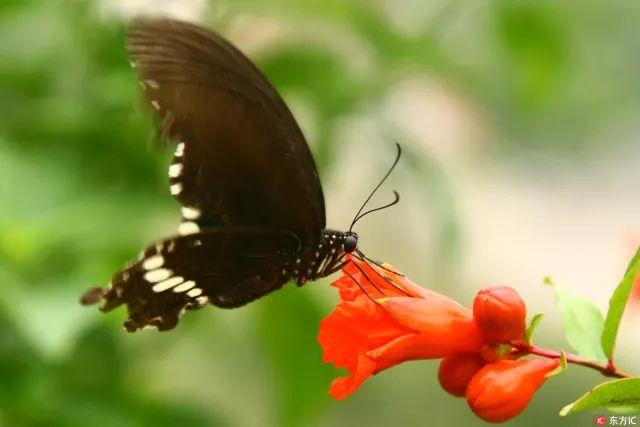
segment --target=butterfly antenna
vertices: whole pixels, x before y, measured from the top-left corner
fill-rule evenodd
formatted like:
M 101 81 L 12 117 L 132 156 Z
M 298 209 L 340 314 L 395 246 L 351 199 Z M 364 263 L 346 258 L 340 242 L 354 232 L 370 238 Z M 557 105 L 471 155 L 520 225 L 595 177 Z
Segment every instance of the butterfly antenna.
M 355 218 L 352 224 L 352 227 L 358 221 L 365 216 L 371 213 L 388 208 L 395 205 L 395 204 L 399 203 L 400 197 L 397 191 L 393 190 L 394 196 L 394 200 L 382 206 L 372 209 L 361 214 Z
M 349 229 L 351 231 L 356 222 L 363 216 L 374 211 L 386 208 L 395 204 L 399 201 L 399 195 L 395 192 L 396 196 L 396 200 L 387 206 L 379 208 L 366 212 L 362 215 L 360 215 L 366 206 L 373 196 L 386 180 L 394 169 L 398 163 L 401 156 L 402 152 L 401 146 L 397 143 L 396 144 L 397 152 L 396 157 L 393 163 L 381 180 L 376 186 L 366 199 L 354 217 L 354 218 Z

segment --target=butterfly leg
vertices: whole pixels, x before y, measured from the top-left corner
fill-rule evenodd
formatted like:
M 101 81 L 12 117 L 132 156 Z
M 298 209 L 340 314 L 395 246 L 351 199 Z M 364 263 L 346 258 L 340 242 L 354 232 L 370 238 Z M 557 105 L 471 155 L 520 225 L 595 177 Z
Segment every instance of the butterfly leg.
M 367 274 L 360 266 L 349 259 L 347 260 L 343 260 L 346 255 L 345 253 L 340 256 L 331 258 L 318 274 L 320 276 L 325 277 L 342 269 L 348 264 L 351 263 L 357 268 L 366 279 L 380 294 L 384 295 L 383 293 L 375 284 Z M 344 273 L 351 278 L 365 295 L 372 301 L 377 304 L 378 304 L 365 288 L 350 272 L 343 270 Z
M 401 273 L 397 271 L 389 269 L 379 262 L 372 259 L 366 256 L 361 250 L 357 249 L 356 248 L 356 252 L 359 256 L 358 258 L 364 261 L 368 261 L 373 264 L 388 272 L 392 273 L 399 276 L 403 277 L 405 276 Z
M 381 278 L 386 282 L 399 291 L 407 296 L 411 296 L 404 290 L 387 277 L 381 273 L 373 267 L 371 265 L 368 260 L 368 258 L 357 255 L 357 258 L 366 264 Z M 358 265 L 354 263 L 360 271 L 364 272 Z M 388 271 L 392 271 L 382 267 L 380 267 Z M 377 287 L 375 288 L 380 290 Z

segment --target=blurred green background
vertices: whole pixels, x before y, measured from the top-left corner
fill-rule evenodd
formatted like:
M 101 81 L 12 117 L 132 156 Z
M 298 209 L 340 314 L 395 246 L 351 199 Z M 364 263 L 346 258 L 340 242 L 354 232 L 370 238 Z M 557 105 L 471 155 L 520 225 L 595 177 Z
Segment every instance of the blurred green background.
M 291 0 L 103 0 L 1 0 L 0 9 L 0 426 L 433 426 L 482 425 L 461 400 L 446 395 L 436 383 L 437 362 L 411 362 L 374 377 L 345 402 L 334 402 L 325 392 L 338 371 L 322 363 L 316 337 L 318 322 L 338 300 L 327 279 L 298 289 L 292 285 L 239 311 L 208 309 L 186 315 L 175 331 L 128 334 L 121 329 L 124 308 L 106 316 L 77 305 L 78 295 L 89 286 L 102 283 L 151 240 L 174 232 L 179 216 L 178 206 L 168 194 L 166 176 L 169 153 L 157 149 L 151 116 L 139 100 L 138 86 L 124 49 L 124 22 L 137 14 L 167 14 L 216 28 L 254 58 L 287 100 L 306 133 L 322 174 L 330 226 L 344 229 L 393 156 L 393 141 L 401 142 L 407 155 L 377 201 L 387 200 L 393 187 L 403 195 L 401 205 L 361 221 L 361 246 L 370 256 L 391 262 L 420 284 L 447 294 L 468 305 L 479 288 L 492 283 L 509 283 L 523 294 L 531 311 L 548 313 L 538 332 L 538 344 L 563 347 L 560 317 L 540 279 L 546 274 L 593 299 L 603 308 L 640 236 L 640 143 L 640 85 L 640 3 L 636 1 L 331 0 L 302 2 Z M 601 380 L 596 374 L 575 368 L 546 384 L 523 415 L 507 425 L 591 425 L 594 412 L 560 420 L 556 411 Z M 637 317 L 631 312 L 623 325 L 618 364 L 625 370 L 639 373 Z

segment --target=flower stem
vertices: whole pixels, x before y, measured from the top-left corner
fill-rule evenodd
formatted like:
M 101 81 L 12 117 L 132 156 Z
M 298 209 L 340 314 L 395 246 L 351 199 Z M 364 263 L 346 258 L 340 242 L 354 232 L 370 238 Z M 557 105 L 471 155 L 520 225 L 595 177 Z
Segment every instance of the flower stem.
M 608 364 L 602 364 L 592 360 L 585 359 L 577 355 L 566 353 L 566 359 L 568 363 L 574 364 L 590 368 L 598 371 L 604 375 L 604 376 L 616 378 L 629 378 L 633 376 L 618 369 L 610 363 Z M 549 358 L 559 359 L 562 356 L 560 352 L 532 345 L 522 344 L 515 347 L 517 353 L 522 355 L 531 354 Z

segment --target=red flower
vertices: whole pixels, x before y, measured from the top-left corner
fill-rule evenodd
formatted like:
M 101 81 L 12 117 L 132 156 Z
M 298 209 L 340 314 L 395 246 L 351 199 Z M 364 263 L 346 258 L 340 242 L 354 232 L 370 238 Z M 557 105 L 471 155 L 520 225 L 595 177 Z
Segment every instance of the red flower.
M 448 297 L 419 287 L 404 276 L 391 273 L 384 268 L 373 267 L 352 257 L 343 270 L 344 275 L 331 285 L 338 287 L 341 300 L 330 314 L 321 321 L 318 339 L 324 353 L 324 361 L 348 370 L 349 375 L 333 380 L 329 392 L 335 399 L 343 399 L 357 389 L 361 383 L 374 374 L 408 360 L 443 358 L 438 373 L 438 379 L 444 390 L 457 397 L 466 396 L 469 406 L 481 418 L 490 422 L 500 422 L 511 418 L 523 411 L 535 392 L 544 382 L 547 374 L 559 365 L 558 359 L 510 360 L 519 356 L 512 345 L 521 342 L 525 329 L 526 306 L 516 291 L 508 287 L 490 287 L 479 292 L 475 300 L 473 313 Z
M 503 360 L 499 362 L 490 364 L 481 369 L 473 378 L 467 388 L 467 402 L 474 413 L 483 420 L 490 422 L 503 422 L 516 416 L 524 410 L 537 390 L 545 381 L 549 373 L 558 367 L 559 361 L 555 359 L 524 359 L 515 361 L 511 360 Z
M 331 362 L 338 368 L 347 368 L 349 375 L 333 381 L 329 393 L 337 399 L 342 399 L 357 389 L 362 382 L 372 375 L 390 367 L 408 360 L 440 358 L 463 353 L 478 353 L 484 344 L 484 339 L 473 318 L 471 311 L 446 296 L 421 288 L 406 278 L 377 267 L 375 271 L 365 263 L 353 259 L 344 269 L 345 274 L 331 285 L 339 287 L 341 300 L 332 313 L 321 321 L 318 340 L 323 349 L 325 362 Z
M 492 342 L 507 342 L 523 338 L 526 327 L 526 307 L 524 302 L 520 296 L 513 288 L 506 286 L 493 286 L 479 291 L 473 303 L 473 311 L 475 319 L 487 339 Z

